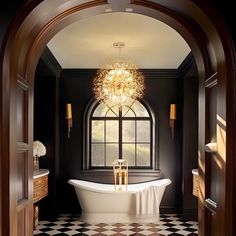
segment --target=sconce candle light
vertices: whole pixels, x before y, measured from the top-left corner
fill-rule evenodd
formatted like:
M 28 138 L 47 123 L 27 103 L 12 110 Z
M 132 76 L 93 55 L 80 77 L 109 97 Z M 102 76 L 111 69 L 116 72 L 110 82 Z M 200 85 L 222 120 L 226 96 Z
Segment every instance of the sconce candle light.
M 66 106 L 66 116 L 68 128 L 68 139 L 70 136 L 70 131 L 72 127 L 72 108 L 71 103 L 67 103 Z
M 176 119 L 176 104 L 170 104 L 170 122 L 171 134 L 173 140 L 174 137 L 174 122 Z

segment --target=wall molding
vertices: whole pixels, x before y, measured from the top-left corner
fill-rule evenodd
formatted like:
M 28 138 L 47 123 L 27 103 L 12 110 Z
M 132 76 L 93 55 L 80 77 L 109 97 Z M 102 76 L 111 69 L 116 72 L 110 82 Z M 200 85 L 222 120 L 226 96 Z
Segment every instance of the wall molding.
M 40 58 L 48 67 L 55 75 L 56 77 L 60 77 L 62 71 L 62 67 L 61 66 L 53 54 L 47 46 L 43 51 L 41 56 Z
M 174 69 L 140 69 L 141 72 L 150 79 L 177 79 L 179 77 L 178 70 Z
M 190 52 L 183 61 L 180 65 L 177 70 L 177 72 L 179 76 L 180 77 L 184 77 L 190 70 L 192 66 L 196 64 L 192 52 Z
M 181 212 L 181 217 L 185 220 L 192 220 L 197 221 L 198 219 L 197 209 L 184 209 L 182 213 Z
M 165 205 L 161 206 L 163 205 L 160 205 L 160 213 L 163 214 L 180 214 L 180 213 L 177 208 L 173 207 L 170 207 Z
M 184 77 L 188 72 L 191 68 L 194 63 L 195 65 L 195 61 L 192 53 L 190 52 L 186 57 L 179 67 L 176 69 L 139 69 L 140 73 L 141 72 L 150 79 L 177 79 L 180 77 Z M 82 73 L 86 73 L 91 72 L 89 73 L 94 73 L 99 69 L 97 68 L 73 68 L 69 69 L 67 68 L 65 69 L 61 69 L 62 71 L 62 73 L 70 71 L 72 73 L 78 73 L 78 72 Z M 48 49 L 47 47 L 47 51 L 51 51 Z M 51 55 L 53 56 L 54 55 L 50 52 Z

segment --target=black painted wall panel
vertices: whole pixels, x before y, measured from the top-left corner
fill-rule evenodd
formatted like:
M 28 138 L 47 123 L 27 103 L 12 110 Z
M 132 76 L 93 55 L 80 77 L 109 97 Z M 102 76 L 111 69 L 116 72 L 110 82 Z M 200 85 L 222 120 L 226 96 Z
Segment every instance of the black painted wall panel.
M 192 193 L 192 186 L 193 188 L 192 179 L 192 169 L 198 168 L 198 80 L 196 76 L 197 72 L 195 65 L 193 65 L 190 69 L 188 73 L 182 78 L 183 90 L 183 107 L 182 130 L 182 162 L 182 197 L 182 216 L 187 219 L 192 219 L 197 220 L 197 199 Z
M 74 188 L 68 186 L 67 181 L 71 178 L 87 179 L 81 172 L 82 168 L 83 151 L 83 132 L 87 132 L 83 128 L 83 120 L 86 107 L 93 96 L 92 89 L 92 83 L 96 73 L 96 70 L 77 69 L 79 70 L 63 70 L 61 76 L 61 92 L 60 90 L 61 100 L 60 106 L 61 110 L 61 144 L 60 159 L 61 167 L 60 171 L 61 181 L 61 185 L 64 186 L 61 192 L 66 194 L 61 200 L 61 202 L 66 202 L 66 198 L 70 197 L 67 192 L 74 193 L 68 189 Z M 175 196 L 176 188 L 176 178 L 178 170 L 178 165 L 179 157 L 176 149 L 177 138 L 173 139 L 172 140 L 169 125 L 169 104 L 177 101 L 177 83 L 178 81 L 176 77 L 162 78 L 158 78 L 158 74 L 155 79 L 153 78 L 149 78 L 147 73 L 144 72 L 145 78 L 145 99 L 148 101 L 157 117 L 158 132 L 156 142 L 157 154 L 158 152 L 159 166 L 163 177 L 172 179 L 172 183 L 166 190 L 165 196 L 162 202 L 162 206 L 173 209 L 175 208 L 176 200 L 173 196 Z M 72 103 L 73 115 L 73 127 L 71 131 L 71 137 L 67 139 L 67 132 L 65 114 L 65 103 Z M 63 210 L 73 209 L 74 202 L 69 206 L 73 202 L 69 200 L 67 207 L 66 204 Z M 95 176 L 92 180 L 98 182 L 108 182 L 103 178 L 98 179 Z M 178 135 L 178 130 L 176 133 L 176 138 Z
M 61 68 L 53 57 L 48 49 L 45 49 L 38 63 L 35 76 L 34 89 L 34 140 L 39 140 L 45 145 L 46 149 L 46 155 L 39 158 L 39 167 L 42 168 L 49 169 L 49 192 L 48 196 L 39 201 L 40 210 L 39 211 L 40 217 L 43 218 L 49 215 L 56 215 L 58 209 L 57 200 L 57 193 L 58 191 L 57 186 L 59 175 L 59 104 L 59 79 Z M 53 60 L 53 65 L 49 62 Z

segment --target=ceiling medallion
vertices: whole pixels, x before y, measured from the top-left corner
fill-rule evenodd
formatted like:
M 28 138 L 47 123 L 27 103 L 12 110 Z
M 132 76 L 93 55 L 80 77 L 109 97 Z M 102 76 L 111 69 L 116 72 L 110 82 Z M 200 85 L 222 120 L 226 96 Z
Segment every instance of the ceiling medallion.
M 94 84 L 93 91 L 95 96 L 97 100 L 101 101 L 110 106 L 118 105 L 120 108 L 124 105 L 130 106 L 136 99 L 141 99 L 144 94 L 144 77 L 143 75 L 132 62 L 126 61 L 120 59 L 120 50 L 126 45 L 122 42 L 116 42 L 112 46 L 119 49 L 119 59 L 105 65 L 104 68 L 99 69 L 96 76 L 94 80 Z

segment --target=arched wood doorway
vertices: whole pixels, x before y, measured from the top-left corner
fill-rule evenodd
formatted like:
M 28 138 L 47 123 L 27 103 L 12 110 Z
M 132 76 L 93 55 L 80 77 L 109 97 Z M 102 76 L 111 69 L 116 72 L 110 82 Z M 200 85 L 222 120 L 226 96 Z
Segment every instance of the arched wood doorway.
M 1 235 L 32 235 L 32 165 L 33 115 L 33 90 L 34 74 L 37 63 L 42 51 L 50 39 L 60 30 L 72 23 L 86 17 L 104 13 L 106 9 L 111 8 L 113 12 L 118 11 L 123 11 L 127 8 L 132 8 L 133 12 L 149 16 L 162 21 L 178 31 L 190 45 L 198 67 L 199 79 L 199 162 L 200 186 L 199 209 L 199 235 L 233 235 L 233 199 L 235 190 L 233 169 L 235 160 L 233 147 L 235 142 L 234 134 L 235 120 L 234 82 L 235 76 L 235 51 L 229 34 L 225 28 L 223 22 L 211 11 L 205 9 L 194 1 L 182 0 L 177 3 L 172 1 L 120 0 L 99 0 L 95 1 L 79 0 L 57 1 L 44 0 L 36 1 L 28 1 L 15 18 L 6 37 L 1 62 L 2 91 L 1 104 L 1 150 L 0 168 L 1 198 L 0 229 Z M 205 144 L 212 141 L 209 129 L 212 124 L 210 111 L 212 89 L 217 91 L 216 101 L 217 118 L 215 126 L 216 132 L 215 142 L 219 145 L 216 153 L 205 153 Z M 214 158 L 217 169 L 216 202 L 218 208 L 206 201 L 210 197 L 210 175 L 208 167 L 209 158 Z

